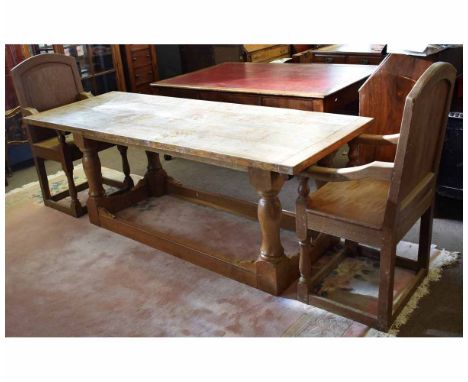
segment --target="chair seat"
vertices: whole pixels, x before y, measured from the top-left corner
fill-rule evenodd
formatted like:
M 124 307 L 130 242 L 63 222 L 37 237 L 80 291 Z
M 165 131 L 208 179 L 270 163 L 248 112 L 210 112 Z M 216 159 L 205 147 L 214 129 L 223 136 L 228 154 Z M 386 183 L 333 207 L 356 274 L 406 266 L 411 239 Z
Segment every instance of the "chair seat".
M 39 142 L 34 142 L 34 146 L 50 150 L 59 150 L 60 148 L 60 144 L 59 140 L 57 136 L 51 138 L 43 140 Z M 66 138 L 65 140 L 67 144 L 71 145 L 75 145 L 72 134 L 68 134 L 64 137 Z
M 39 149 L 41 154 L 44 155 L 44 152 L 60 152 L 60 142 L 57 136 L 38 142 L 33 143 L 34 148 Z M 73 134 L 68 134 L 64 136 L 66 137 L 65 142 L 69 147 L 71 155 L 73 160 L 80 159 L 83 155 L 76 145 L 73 138 Z M 101 151 L 108 148 L 113 146 L 113 144 L 102 142 L 98 142 L 97 150 Z M 52 157 L 46 157 L 46 159 L 55 159 Z
M 307 213 L 312 215 L 315 214 L 364 226 L 379 229 L 382 227 L 385 213 L 385 209 L 388 198 L 389 182 L 381 180 L 362 179 L 362 180 L 338 182 L 329 182 L 316 191 L 310 194 L 307 207 Z

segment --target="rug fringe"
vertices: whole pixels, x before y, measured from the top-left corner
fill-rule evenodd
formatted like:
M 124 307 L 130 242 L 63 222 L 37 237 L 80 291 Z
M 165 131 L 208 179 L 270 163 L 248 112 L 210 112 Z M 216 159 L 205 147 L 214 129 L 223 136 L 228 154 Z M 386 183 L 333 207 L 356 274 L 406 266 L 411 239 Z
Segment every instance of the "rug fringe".
M 8 196 L 18 192 L 20 192 L 37 185 L 38 184 L 38 180 L 36 180 L 19 187 L 11 190 L 4 195 Z M 65 173 L 62 171 L 64 170 L 60 170 L 55 173 L 47 176 L 47 180 L 51 180 L 54 178 L 61 176 L 65 176 Z M 74 166 L 74 171 L 78 170 L 82 170 L 84 171 L 81 164 Z
M 428 270 L 428 274 L 420 285 L 416 290 L 393 324 L 388 333 L 391 336 L 397 336 L 398 333 L 402 325 L 406 324 L 414 310 L 418 307 L 420 300 L 430 292 L 430 287 L 431 283 L 441 280 L 440 279 L 444 268 L 456 262 L 460 256 L 460 252 L 451 252 L 442 248 L 440 258 L 444 259 L 438 266 Z

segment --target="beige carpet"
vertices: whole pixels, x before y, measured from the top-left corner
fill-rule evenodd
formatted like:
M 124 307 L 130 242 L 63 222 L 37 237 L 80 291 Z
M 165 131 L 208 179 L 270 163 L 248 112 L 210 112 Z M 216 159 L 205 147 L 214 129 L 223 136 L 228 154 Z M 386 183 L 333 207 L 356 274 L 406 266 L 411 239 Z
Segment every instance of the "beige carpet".
M 6 336 L 380 336 L 384 334 L 347 319 L 296 301 L 294 283 L 281 297 L 275 297 L 186 262 L 157 250 L 90 224 L 86 216 L 76 219 L 42 205 L 39 187 L 36 182 L 12 191 L 6 195 Z M 141 204 L 127 211 L 127 218 L 143 218 L 150 223 L 159 224 L 161 215 L 165 214 L 166 227 L 172 234 L 177 230 L 192 240 L 202 237 L 203 231 L 210 232 L 212 238 L 204 243 L 207 249 L 222 246 L 228 256 L 238 256 L 240 261 L 255 254 L 244 250 L 248 248 L 258 248 L 259 234 L 256 224 L 222 212 L 214 212 L 206 207 L 175 204 L 170 196 Z M 428 292 L 429 283 L 438 279 L 442 267 L 456 259 L 457 254 L 433 248 L 430 274 L 401 315 L 390 334 L 397 335 L 399 325 L 403 324 L 421 296 Z M 226 240 L 216 234 L 219 224 L 224 224 L 243 239 L 237 241 L 234 236 Z M 51 177 L 53 193 L 66 187 L 65 177 L 60 173 Z M 417 245 L 402 242 L 398 250 L 400 255 L 413 256 L 417 253 Z M 295 252 L 294 233 L 283 232 L 283 239 L 287 252 Z M 113 170 L 103 169 L 104 176 L 120 179 L 121 175 Z M 176 219 L 201 222 L 194 225 L 180 225 Z M 79 166 L 75 172 L 78 181 L 85 179 Z M 86 194 L 82 192 L 81 197 L 85 200 Z

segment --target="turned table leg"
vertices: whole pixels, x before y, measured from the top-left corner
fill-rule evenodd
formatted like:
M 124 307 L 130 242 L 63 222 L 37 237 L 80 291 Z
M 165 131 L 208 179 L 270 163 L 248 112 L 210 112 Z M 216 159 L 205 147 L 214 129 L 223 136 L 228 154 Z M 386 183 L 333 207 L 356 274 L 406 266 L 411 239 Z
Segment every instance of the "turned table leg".
M 85 138 L 79 134 L 74 134 L 74 140 L 77 145 L 83 154 L 83 166 L 89 185 L 87 206 L 89 218 L 93 224 L 100 225 L 98 208 L 101 199 L 105 196 L 105 192 L 103 186 L 100 160 L 98 154 L 96 141 L 90 140 Z
M 133 186 L 134 188 L 134 184 L 133 180 L 130 175 L 130 167 L 127 155 L 128 147 L 119 145 L 118 144 L 117 148 L 121 156 L 122 162 L 122 167 L 124 175 L 124 189 L 126 190 L 130 190 Z
M 166 183 L 167 175 L 160 162 L 159 154 L 151 151 L 146 151 L 147 160 L 148 160 L 147 170 L 145 174 L 145 178 L 149 187 L 152 196 L 163 196 L 166 192 Z
M 306 212 L 307 208 L 307 201 L 310 191 L 307 177 L 299 177 L 298 197 L 296 203 L 296 232 L 299 243 L 299 263 L 300 277 L 297 288 L 297 296 L 298 300 L 303 302 L 308 303 L 309 290 L 312 273 L 312 258 L 312 244 L 311 246 L 312 232 L 308 229 L 307 222 L 307 216 Z
M 257 287 L 269 293 L 276 295 L 280 294 L 292 282 L 296 275 L 297 271 L 289 258 L 285 256 L 280 237 L 280 226 L 282 210 L 278 194 L 285 181 L 284 176 L 278 173 L 255 169 L 249 169 L 249 175 L 251 184 L 255 187 L 260 197 L 258 205 L 258 218 L 261 230 L 262 239 L 259 257 L 256 262 L 257 282 Z

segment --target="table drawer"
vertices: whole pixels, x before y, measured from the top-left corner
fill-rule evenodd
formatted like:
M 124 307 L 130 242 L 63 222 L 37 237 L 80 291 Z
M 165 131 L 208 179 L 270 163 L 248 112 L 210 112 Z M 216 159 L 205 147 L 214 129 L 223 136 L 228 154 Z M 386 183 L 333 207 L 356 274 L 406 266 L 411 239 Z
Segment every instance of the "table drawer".
M 348 56 L 346 60 L 347 63 L 352 64 L 373 65 L 377 65 L 382 61 L 383 57 L 384 56 L 363 56 L 357 55 L 355 56 Z
M 205 100 L 211 101 L 226 102 L 241 104 L 256 105 L 260 105 L 260 100 L 258 96 L 250 94 L 234 93 L 223 92 L 211 91 L 200 91 L 200 99 Z
M 313 105 L 312 100 L 308 99 L 293 98 L 283 97 L 270 97 L 262 97 L 261 104 L 262 106 L 266 106 L 282 108 L 288 108 L 309 111 L 313 111 Z
M 154 94 L 154 88 L 148 83 L 144 83 L 146 84 L 137 85 L 136 87 L 136 91 L 137 93 L 150 94 Z
M 141 49 L 133 51 L 132 49 L 131 53 L 131 57 L 130 58 L 133 68 L 136 68 L 148 65 L 152 63 L 151 53 L 149 48 L 145 49 Z
M 250 53 L 250 61 L 253 62 L 262 62 L 274 59 L 274 58 L 278 58 L 282 56 L 287 56 L 289 53 L 289 46 L 287 45 L 283 45 L 285 46 L 281 46 L 273 47 Z
M 148 66 L 140 67 L 141 68 L 136 68 L 134 72 L 134 77 L 136 86 L 143 84 L 150 83 L 155 80 L 154 79 L 154 73 L 152 68 L 149 64 Z
M 313 62 L 324 63 L 345 63 L 346 61 L 346 57 L 341 55 L 329 55 L 315 54 L 314 57 Z
M 153 94 L 157 95 L 181 98 L 200 99 L 199 92 L 198 90 L 190 89 L 177 88 L 165 87 L 160 87 L 156 86 L 151 88 L 155 89 L 153 90 Z

